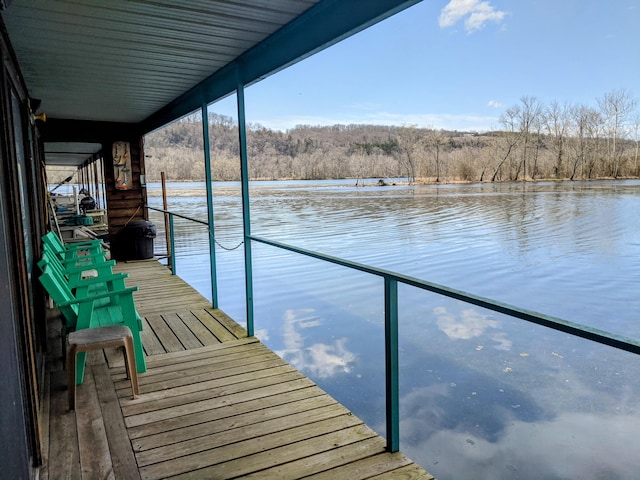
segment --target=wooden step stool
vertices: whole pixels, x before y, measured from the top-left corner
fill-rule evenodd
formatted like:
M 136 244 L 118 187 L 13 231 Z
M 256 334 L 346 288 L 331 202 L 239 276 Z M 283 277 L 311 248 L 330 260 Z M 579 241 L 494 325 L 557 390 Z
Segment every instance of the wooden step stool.
M 68 335 L 67 346 L 67 359 L 66 363 L 68 383 L 69 406 L 69 410 L 75 410 L 76 370 L 76 358 L 78 353 L 93 350 L 100 350 L 106 348 L 111 348 L 124 347 L 124 357 L 127 375 L 131 382 L 133 395 L 134 400 L 139 395 L 139 391 L 134 350 L 133 337 L 130 329 L 126 326 L 107 326 L 101 327 L 84 329 L 72 332 Z

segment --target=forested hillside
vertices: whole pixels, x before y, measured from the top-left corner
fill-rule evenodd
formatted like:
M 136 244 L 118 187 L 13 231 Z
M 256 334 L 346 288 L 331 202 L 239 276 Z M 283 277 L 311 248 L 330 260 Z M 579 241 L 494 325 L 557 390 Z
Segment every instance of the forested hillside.
M 481 133 L 437 130 L 412 126 L 340 125 L 326 127 L 302 125 L 285 132 L 267 129 L 259 125 L 248 125 L 248 150 L 250 178 L 258 179 L 406 178 L 410 181 L 444 182 L 463 181 L 509 181 L 541 179 L 584 179 L 634 177 L 640 175 L 638 160 L 640 123 L 636 110 L 636 101 L 623 90 L 613 92 L 598 100 L 598 107 L 561 105 L 555 102 L 545 105 L 534 97 L 524 97 L 500 116 L 500 131 Z M 148 181 L 159 181 L 160 171 L 165 171 L 170 181 L 204 180 L 202 126 L 199 117 L 188 117 L 146 137 L 145 146 Z M 231 118 L 215 114 L 209 114 L 212 172 L 214 180 L 239 180 L 238 127 Z

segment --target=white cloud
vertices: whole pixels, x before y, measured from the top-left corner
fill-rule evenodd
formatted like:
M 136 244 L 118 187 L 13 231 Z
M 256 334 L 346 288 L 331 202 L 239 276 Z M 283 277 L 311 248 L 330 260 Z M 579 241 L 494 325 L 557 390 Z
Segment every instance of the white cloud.
M 451 0 L 442 10 L 439 19 L 439 24 L 441 28 L 446 28 L 454 25 L 464 18 L 464 23 L 465 29 L 469 34 L 481 29 L 485 26 L 486 23 L 491 21 L 500 23 L 508 13 L 497 10 L 486 1 L 474 0 Z
M 494 100 L 489 100 L 487 106 L 494 108 L 503 108 L 505 105 L 502 103 L 498 101 Z

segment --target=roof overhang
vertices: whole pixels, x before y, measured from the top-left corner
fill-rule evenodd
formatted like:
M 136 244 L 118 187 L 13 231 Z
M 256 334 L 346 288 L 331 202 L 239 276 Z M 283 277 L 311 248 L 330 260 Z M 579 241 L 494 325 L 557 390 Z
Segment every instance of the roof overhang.
M 99 157 L 102 147 L 102 143 L 68 142 L 45 142 L 45 157 L 47 160 L 47 164 L 51 165 L 69 167 L 76 167 Z
M 188 2 L 169 0 L 148 1 L 144 0 L 14 0 L 0 13 L 30 96 L 41 101 L 38 112 L 45 112 L 48 118 L 47 129 L 55 122 L 73 122 L 77 126 L 86 121 L 91 126 L 102 124 L 116 129 L 123 125 L 133 126 L 141 133 L 149 132 L 229 94 L 240 85 L 249 85 L 412 5 L 420 0 L 192 0 Z M 94 142 L 68 129 L 52 127 L 46 141 L 65 142 Z

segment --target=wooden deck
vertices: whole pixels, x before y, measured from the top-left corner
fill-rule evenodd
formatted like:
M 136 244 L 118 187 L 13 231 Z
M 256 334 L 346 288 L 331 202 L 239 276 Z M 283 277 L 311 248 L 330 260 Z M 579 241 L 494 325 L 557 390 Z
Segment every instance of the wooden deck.
M 147 356 L 148 371 L 139 377 L 141 395 L 134 400 L 118 354 L 93 352 L 89 357 L 85 381 L 78 389 L 76 412 L 68 412 L 64 373 L 58 360 L 53 357 L 47 376 L 41 429 L 45 445 L 45 464 L 40 473 L 40 478 L 117 479 L 204 478 L 315 479 L 432 479 L 430 475 L 401 453 L 390 454 L 385 451 L 385 441 L 335 400 L 254 338 L 247 338 L 245 330 L 219 310 L 214 310 L 204 298 L 158 263 L 152 262 L 121 263 L 117 269 L 131 273 L 129 284 L 141 287 L 136 294 L 137 306 L 146 323 L 143 342 Z

